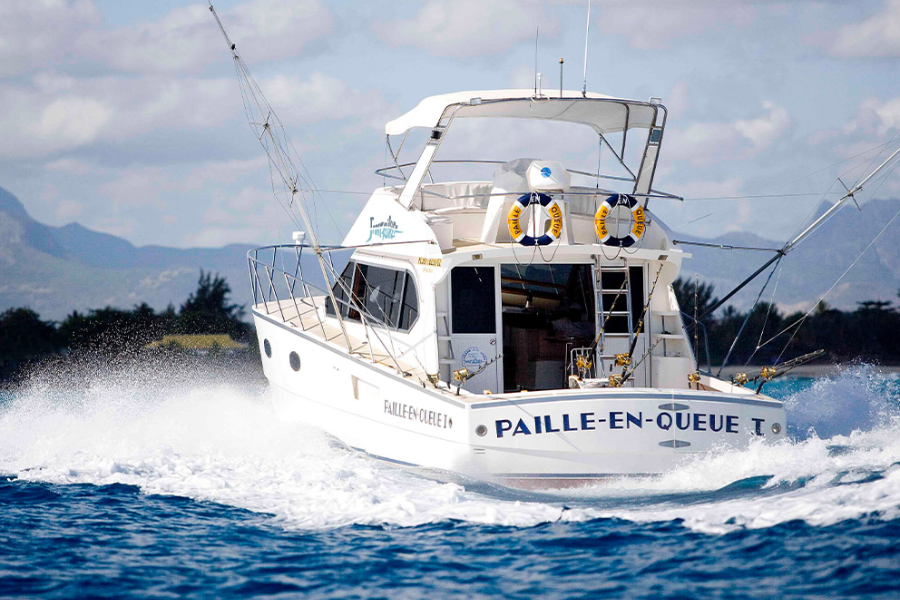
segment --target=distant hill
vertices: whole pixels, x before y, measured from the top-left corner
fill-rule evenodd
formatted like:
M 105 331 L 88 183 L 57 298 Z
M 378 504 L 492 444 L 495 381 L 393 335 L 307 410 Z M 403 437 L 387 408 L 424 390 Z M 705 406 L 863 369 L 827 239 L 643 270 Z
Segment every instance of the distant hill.
M 900 208 L 899 200 L 870 200 L 860 212 L 851 204 L 846 206 L 787 255 L 783 261 L 780 279 L 777 273 L 762 300 L 770 301 L 772 288 L 778 279 L 775 301 L 786 310 L 807 309 L 833 285 Z M 897 295 L 900 288 L 900 219 L 891 226 L 826 298 L 826 302 L 835 308 L 854 309 L 857 302 L 868 300 L 885 300 L 900 303 Z M 694 255 L 683 263 L 682 276 L 691 278 L 696 271 L 702 280 L 713 284 L 717 295 L 721 297 L 765 262 L 772 254 L 752 251 L 722 250 L 683 245 L 682 249 Z M 712 239 L 694 240 L 712 243 L 771 248 L 780 248 L 784 242 L 776 242 L 749 233 L 739 232 Z M 763 275 L 734 297 L 733 303 L 740 308 L 750 307 L 765 280 Z M 816 211 L 816 217 L 822 214 L 830 205 L 824 204 Z M 676 235 L 676 239 L 691 239 L 686 236 Z
M 74 223 L 61 227 L 47 226 L 32 219 L 18 199 L 0 187 L 0 310 L 27 305 L 46 319 L 61 320 L 72 311 L 109 306 L 129 308 L 140 302 L 146 302 L 156 309 L 163 309 L 170 303 L 179 306 L 196 287 L 200 269 L 217 272 L 226 277 L 232 289 L 234 302 L 249 304 L 250 300 L 246 254 L 254 245 L 236 244 L 214 249 L 179 249 L 156 246 L 136 247 L 127 241 L 112 235 L 96 232 Z
M 159 310 L 171 303 L 179 306 L 195 288 L 200 269 L 216 272 L 226 277 L 233 290 L 234 302 L 250 305 L 246 252 L 255 245 L 234 244 L 221 248 L 179 249 L 156 246 L 137 247 L 116 236 L 95 232 L 75 223 L 60 227 L 47 226 L 32 219 L 14 196 L 0 187 L 0 310 L 27 305 L 46 319 L 61 320 L 72 311 L 108 306 L 127 308 L 144 301 Z M 848 206 L 786 257 L 775 300 L 787 310 L 809 307 L 855 259 L 900 206 L 898 200 L 872 200 L 860 212 Z M 876 299 L 898 302 L 897 292 L 900 287 L 900 223 L 895 223 L 826 300 L 833 307 L 854 309 L 858 301 Z M 683 246 L 694 257 L 684 262 L 682 275 L 689 278 L 697 271 L 701 280 L 714 284 L 716 294 L 721 296 L 764 262 L 769 255 L 760 252 L 730 251 Z M 736 233 L 703 242 L 776 248 L 782 244 L 748 233 Z M 743 309 L 751 304 L 764 279 L 759 279 L 733 299 L 736 306 Z

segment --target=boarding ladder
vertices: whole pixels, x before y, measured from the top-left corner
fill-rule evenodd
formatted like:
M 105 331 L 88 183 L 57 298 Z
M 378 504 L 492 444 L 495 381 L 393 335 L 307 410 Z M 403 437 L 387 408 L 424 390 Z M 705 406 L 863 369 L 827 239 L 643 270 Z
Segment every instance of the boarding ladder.
M 601 266 L 601 257 L 597 256 L 593 270 L 594 280 L 596 329 L 598 333 L 606 322 L 606 326 L 598 343 L 595 361 L 598 367 L 595 371 L 601 378 L 610 374 L 610 367 L 615 365 L 615 354 L 628 352 L 634 335 L 630 273 L 624 258 L 612 266 Z M 624 318 L 628 328 L 623 332 L 614 326 Z M 614 329 L 611 333 L 605 329 Z M 618 301 L 614 300 L 618 294 Z

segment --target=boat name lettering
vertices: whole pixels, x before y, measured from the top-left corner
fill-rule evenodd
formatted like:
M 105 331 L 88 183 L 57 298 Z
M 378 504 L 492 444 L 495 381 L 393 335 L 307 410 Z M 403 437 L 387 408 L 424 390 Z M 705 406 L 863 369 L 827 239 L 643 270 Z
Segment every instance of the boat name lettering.
M 440 428 L 452 428 L 452 419 L 446 414 L 431 410 L 426 410 L 407 404 L 385 400 L 384 403 L 384 413 L 398 418 L 416 421 L 428 425 Z
M 651 428 L 666 431 L 706 431 L 739 434 L 739 416 L 709 413 L 676 412 L 678 413 L 661 412 L 654 417 L 650 416 L 645 417 L 644 412 L 611 411 L 607 413 L 584 412 L 576 415 L 564 414 L 559 416 L 541 415 L 527 418 L 494 420 L 497 438 L 548 433 L 597 430 L 602 427 L 609 430 L 640 429 Z M 753 419 L 755 432 L 761 436 L 763 419 Z
M 442 263 L 442 258 L 434 258 L 418 257 L 418 263 L 419 265 L 435 267 L 441 267 Z
M 370 217 L 370 229 L 369 236 L 365 243 L 367 243 L 375 237 L 385 240 L 395 239 L 395 237 L 403 232 L 399 230 L 398 225 L 389 215 L 386 219 L 380 222 L 375 223 L 375 217 Z

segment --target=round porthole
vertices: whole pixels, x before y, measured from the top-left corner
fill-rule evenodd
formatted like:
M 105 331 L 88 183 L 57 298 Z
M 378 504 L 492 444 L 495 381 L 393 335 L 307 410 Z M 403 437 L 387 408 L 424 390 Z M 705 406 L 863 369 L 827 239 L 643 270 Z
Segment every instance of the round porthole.
M 289 360 L 291 368 L 295 371 L 299 371 L 301 366 L 300 358 L 298 354 L 292 351 L 289 356 Z
M 271 358 L 272 354 L 271 344 L 270 343 L 268 339 L 264 339 L 264 345 L 263 343 L 265 353 L 267 357 Z
M 486 426 L 482 425 L 478 425 L 475 430 L 476 434 L 479 436 L 485 436 L 487 432 L 487 430 Z
M 778 423 L 773 423 L 771 428 L 773 433 L 773 434 L 777 435 L 781 432 L 782 426 Z

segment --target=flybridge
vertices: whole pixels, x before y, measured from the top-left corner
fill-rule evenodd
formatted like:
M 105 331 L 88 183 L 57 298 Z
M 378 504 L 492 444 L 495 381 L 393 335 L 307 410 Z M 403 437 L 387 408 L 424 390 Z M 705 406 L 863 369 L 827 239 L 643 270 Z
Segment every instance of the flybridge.
M 600 94 L 562 91 L 557 95 L 536 94 L 533 90 L 514 89 L 460 92 L 429 97 L 421 101 L 415 108 L 386 125 L 387 145 L 395 165 L 376 171 L 381 175 L 406 181 L 399 198 L 400 205 L 413 208 L 416 195 L 422 192 L 422 184 L 434 165 L 444 162 L 435 158 L 439 148 L 454 120 L 460 118 L 518 118 L 573 123 L 591 127 L 599 137 L 601 147 L 607 148 L 627 175 L 621 176 L 599 173 L 577 173 L 599 179 L 615 180 L 633 183 L 628 192 L 635 196 L 677 198 L 671 194 L 653 191 L 652 186 L 667 117 L 667 109 L 655 98 L 645 102 L 605 96 Z M 398 155 L 408 133 L 412 128 L 432 128 L 432 133 L 416 163 L 399 164 Z M 635 129 L 646 130 L 639 164 L 628 164 L 625 151 L 629 141 L 628 132 Z M 396 153 L 391 146 L 391 136 L 404 137 Z M 401 169 L 414 165 L 412 173 L 407 178 Z M 454 160 L 449 162 L 459 163 L 484 161 Z M 621 140 L 614 140 L 609 136 L 621 134 Z

